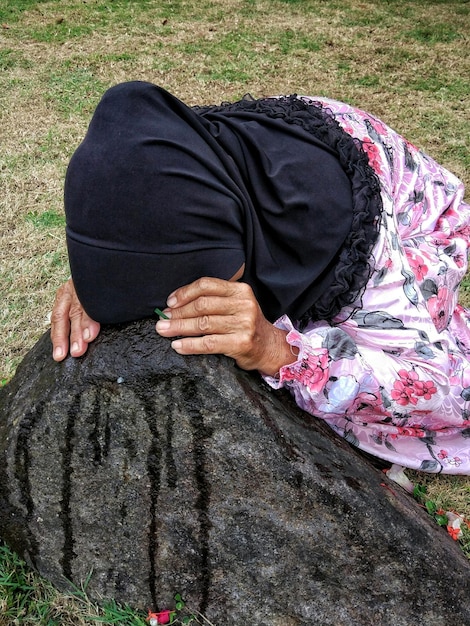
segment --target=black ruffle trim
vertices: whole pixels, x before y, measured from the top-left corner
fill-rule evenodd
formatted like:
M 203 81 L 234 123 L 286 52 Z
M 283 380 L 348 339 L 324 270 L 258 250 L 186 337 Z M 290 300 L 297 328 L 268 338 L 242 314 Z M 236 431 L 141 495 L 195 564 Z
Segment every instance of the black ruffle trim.
M 272 118 L 281 118 L 287 123 L 299 125 L 333 150 L 351 183 L 353 202 L 353 216 L 351 230 L 338 253 L 331 281 L 322 294 L 298 320 L 302 330 L 310 320 L 331 320 L 338 315 L 341 310 L 356 303 L 360 300 L 373 269 L 372 249 L 377 240 L 383 206 L 379 179 L 372 168 L 360 140 L 354 138 L 343 130 L 330 111 L 319 102 L 305 101 L 295 95 L 285 96 L 277 98 L 254 99 L 249 94 L 239 101 L 234 103 L 225 103 L 216 107 L 194 107 L 197 112 L 241 112 L 260 113 Z

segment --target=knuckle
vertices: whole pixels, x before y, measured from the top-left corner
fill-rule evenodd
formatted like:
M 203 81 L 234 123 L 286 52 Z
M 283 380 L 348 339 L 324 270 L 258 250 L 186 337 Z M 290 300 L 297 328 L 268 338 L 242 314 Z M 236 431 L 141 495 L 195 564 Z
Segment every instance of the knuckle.
M 208 315 L 203 315 L 197 319 L 197 323 L 198 329 L 202 332 L 206 332 L 209 330 L 210 326 L 210 320 Z
M 61 299 L 63 296 L 65 288 L 65 285 L 61 285 L 57 290 L 55 296 L 55 301 L 56 303 L 61 300 Z
M 61 321 L 62 315 L 60 310 L 56 307 L 54 307 L 51 313 L 51 322 L 53 325 L 58 323 Z
M 247 299 L 244 303 L 244 310 L 247 315 L 251 318 L 256 316 L 258 313 L 258 303 L 252 299 Z
M 238 345 L 238 349 L 240 353 L 245 354 L 249 353 L 251 351 L 252 347 L 252 340 L 251 335 L 247 333 L 243 333 L 239 338 Z
M 194 307 L 197 313 L 202 313 L 208 310 L 208 298 L 205 296 L 200 296 L 200 297 L 196 299 L 194 303 Z
M 67 311 L 66 307 L 62 307 L 55 306 L 51 312 L 51 324 L 55 325 L 59 325 L 68 319 Z
M 204 348 L 204 351 L 208 353 L 212 353 L 216 352 L 216 342 L 214 337 L 210 336 L 204 336 L 202 340 L 202 344 Z
M 253 299 L 253 291 L 250 285 L 246 283 L 235 283 L 237 286 L 242 296 L 248 299 Z
M 80 304 L 76 303 L 73 303 L 70 307 L 69 313 L 69 317 L 72 319 L 79 317 L 81 317 L 83 313 L 83 310 Z
M 210 288 L 212 283 L 212 279 L 209 277 L 200 277 L 196 282 L 198 283 L 198 287 L 203 291 L 211 289 Z

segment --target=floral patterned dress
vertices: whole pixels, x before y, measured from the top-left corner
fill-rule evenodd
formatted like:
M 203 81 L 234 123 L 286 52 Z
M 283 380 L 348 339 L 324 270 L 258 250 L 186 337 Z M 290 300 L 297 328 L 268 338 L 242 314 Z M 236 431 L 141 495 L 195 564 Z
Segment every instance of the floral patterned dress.
M 373 250 L 374 269 L 361 300 L 350 310 L 343 311 L 332 323 L 312 322 L 301 332 L 287 316 L 280 318 L 275 325 L 288 331 L 287 341 L 299 349 L 298 361 L 281 368 L 278 378 L 264 377 L 273 388 L 288 387 L 300 408 L 324 420 L 346 440 L 373 455 L 402 466 L 434 473 L 470 474 L 470 313 L 457 303 L 459 284 L 467 269 L 467 250 L 470 232 L 470 206 L 463 201 L 464 187 L 457 178 L 376 118 L 354 107 L 329 99 L 303 97 L 327 109 L 349 134 L 360 140 L 381 183 L 384 208 L 379 238 Z

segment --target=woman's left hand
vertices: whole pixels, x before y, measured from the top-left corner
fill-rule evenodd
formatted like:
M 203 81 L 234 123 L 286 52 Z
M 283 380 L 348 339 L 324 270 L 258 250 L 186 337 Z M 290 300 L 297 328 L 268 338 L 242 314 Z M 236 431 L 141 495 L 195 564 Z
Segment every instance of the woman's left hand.
M 294 362 L 296 358 L 286 340 L 286 332 L 273 326 L 264 316 L 250 286 L 245 283 L 227 281 L 215 278 L 203 277 L 188 285 L 178 289 L 169 296 L 164 312 L 171 319 L 157 321 L 156 331 L 163 337 L 179 337 L 170 344 L 180 354 L 223 354 L 234 359 L 239 367 L 246 370 L 256 369 L 265 374 L 274 376 L 282 366 Z

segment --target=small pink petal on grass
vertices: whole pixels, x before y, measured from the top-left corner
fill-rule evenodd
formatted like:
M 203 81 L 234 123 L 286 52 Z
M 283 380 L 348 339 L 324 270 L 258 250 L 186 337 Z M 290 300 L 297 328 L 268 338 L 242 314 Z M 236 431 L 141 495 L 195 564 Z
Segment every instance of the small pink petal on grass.
M 404 489 L 410 493 L 413 493 L 414 487 L 413 483 L 409 479 L 406 475 L 404 471 L 404 467 L 397 464 L 393 464 L 388 470 L 384 470 L 388 478 L 402 486 Z
M 457 540 L 461 538 L 463 534 L 461 529 L 461 525 L 464 520 L 462 516 L 453 512 L 447 511 L 445 514 L 447 518 L 448 522 L 447 527 L 447 531 L 451 537 L 455 540 Z
M 175 611 L 167 610 L 157 612 L 151 612 L 149 611 L 147 619 L 149 622 L 149 626 L 158 626 L 158 625 L 171 623 L 171 618 Z

